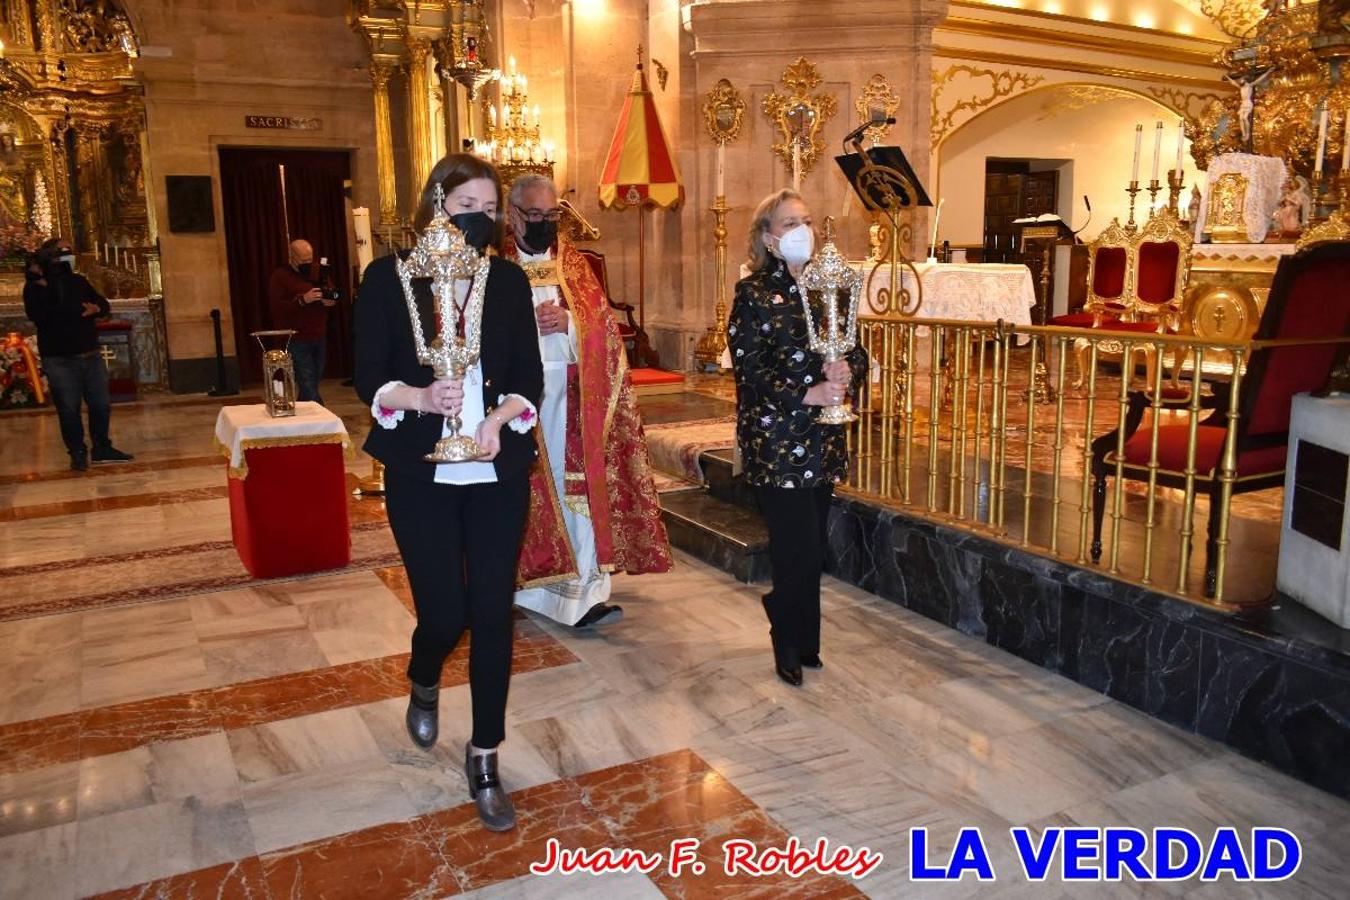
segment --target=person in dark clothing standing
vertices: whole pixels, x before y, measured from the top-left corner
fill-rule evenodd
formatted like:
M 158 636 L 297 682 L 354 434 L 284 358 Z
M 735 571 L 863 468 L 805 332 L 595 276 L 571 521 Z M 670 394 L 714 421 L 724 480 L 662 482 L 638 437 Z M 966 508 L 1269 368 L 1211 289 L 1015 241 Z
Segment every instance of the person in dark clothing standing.
M 296 330 L 289 347 L 294 362 L 298 400 L 323 403 L 318 386 L 325 370 L 328 310 L 337 304 L 337 294 L 333 286 L 315 266 L 312 246 L 306 240 L 296 240 L 290 243 L 288 265 L 275 270 L 269 280 L 269 301 L 274 328 Z
M 848 457 L 844 426 L 819 424 L 819 408 L 840 402 L 863 384 L 867 369 L 867 352 L 856 346 L 845 359 L 829 364 L 809 349 L 806 317 L 797 279 L 812 255 L 814 241 L 810 211 L 797 193 L 784 189 L 762 200 L 753 218 L 749 240 L 751 275 L 739 282 L 727 329 L 737 390 L 737 433 L 746 479 L 753 487 L 769 531 L 773 591 L 764 597 L 778 677 L 794 686 L 802 684 L 802 666 L 820 669 L 820 579 L 825 561 L 826 529 L 834 486 L 847 475 Z
M 44 243 L 37 253 L 37 269 L 29 269 L 23 295 L 26 316 L 36 325 L 42 368 L 46 374 L 58 416 L 62 437 L 71 459 L 71 470 L 86 471 L 90 457 L 81 416 L 81 402 L 87 405 L 93 462 L 125 462 L 134 457 L 113 447 L 109 436 L 110 398 L 106 365 L 99 354 L 96 319 L 110 314 L 109 302 L 83 277 L 73 272 L 75 256 L 68 240 L 53 238 Z

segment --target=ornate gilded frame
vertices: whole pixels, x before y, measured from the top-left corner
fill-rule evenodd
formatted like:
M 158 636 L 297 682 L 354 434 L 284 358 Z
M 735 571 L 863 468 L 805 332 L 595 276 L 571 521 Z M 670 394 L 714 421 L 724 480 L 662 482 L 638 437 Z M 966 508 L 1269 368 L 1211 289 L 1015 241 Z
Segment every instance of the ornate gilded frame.
M 1193 239 L 1189 231 L 1183 227 L 1175 212 L 1166 207 L 1161 207 L 1154 211 L 1142 228 L 1135 234 L 1133 251 L 1134 275 L 1130 282 L 1130 311 L 1135 318 L 1154 319 L 1174 318 L 1179 315 L 1183 304 L 1186 285 L 1190 274 Z M 1138 268 L 1142 260 L 1142 246 L 1148 243 L 1166 244 L 1175 243 L 1179 249 L 1172 296 L 1167 302 L 1157 304 L 1147 302 L 1138 296 Z
M 1100 327 L 1102 319 L 1109 305 L 1126 308 L 1134 291 L 1134 278 L 1136 261 L 1134 241 L 1116 217 L 1089 245 L 1089 266 L 1087 276 L 1087 294 L 1083 310 L 1094 314 L 1094 327 Z M 1103 249 L 1122 249 L 1125 254 L 1125 269 L 1122 279 L 1122 288 L 1119 297 L 1103 297 L 1095 292 L 1098 253 Z
M 761 109 L 781 139 L 772 145 L 772 151 L 780 157 L 791 174 L 794 160 L 793 148 L 795 143 L 798 147 L 798 161 L 802 177 L 807 175 L 825 147 L 821 133 L 825 123 L 834 116 L 837 110 L 837 103 L 834 97 L 825 93 L 810 94 L 823 81 L 817 68 L 803 56 L 799 58 L 786 69 L 781 77 L 781 82 L 791 92 L 785 95 L 773 90 L 762 100 Z
M 721 78 L 707 94 L 702 108 L 705 125 L 709 135 L 716 143 L 723 144 L 734 142 L 738 137 L 743 125 L 746 104 L 740 94 L 727 78 Z
M 855 109 L 859 116 L 859 123 L 870 122 L 870 110 L 875 109 L 882 109 L 888 118 L 894 117 L 899 108 L 900 98 L 896 95 L 883 75 L 878 72 L 872 76 L 855 103 Z M 876 125 L 867 129 L 866 136 L 874 147 L 886 138 L 891 126 L 885 125 Z

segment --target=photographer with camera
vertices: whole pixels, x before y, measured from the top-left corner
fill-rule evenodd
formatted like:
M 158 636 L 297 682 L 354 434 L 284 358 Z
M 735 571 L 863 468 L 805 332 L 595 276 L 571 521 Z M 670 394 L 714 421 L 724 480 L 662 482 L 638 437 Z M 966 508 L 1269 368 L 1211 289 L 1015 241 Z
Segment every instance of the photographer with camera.
M 69 241 L 62 238 L 50 238 L 41 247 L 27 268 L 23 296 L 26 316 L 36 325 L 41 366 L 47 377 L 60 425 L 61 434 L 71 459 L 71 470 L 87 471 L 90 458 L 81 417 L 81 403 L 87 404 L 89 428 L 93 462 L 124 462 L 134 458 L 114 447 L 109 439 L 110 403 L 107 368 L 99 352 L 96 319 L 110 314 L 109 302 L 83 277 L 72 270 L 76 258 Z
M 318 386 L 325 370 L 328 310 L 337 305 L 339 295 L 327 272 L 326 260 L 316 267 L 312 247 L 308 241 L 298 239 L 290 243 L 288 265 L 275 269 L 269 281 L 269 297 L 274 329 L 293 329 L 296 333 L 289 346 L 294 363 L 298 400 L 323 403 Z

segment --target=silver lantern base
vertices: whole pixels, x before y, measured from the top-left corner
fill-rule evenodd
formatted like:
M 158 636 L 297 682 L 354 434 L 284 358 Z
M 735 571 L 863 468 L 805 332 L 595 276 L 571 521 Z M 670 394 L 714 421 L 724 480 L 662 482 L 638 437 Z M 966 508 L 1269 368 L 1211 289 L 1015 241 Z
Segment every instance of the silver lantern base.
M 849 405 L 838 404 L 822 407 L 817 420 L 817 424 L 836 425 L 845 425 L 857 422 L 858 418 Z
M 453 434 L 438 440 L 432 452 L 424 456 L 425 461 L 435 463 L 455 463 L 479 460 L 486 455 L 486 451 L 472 438 L 465 435 Z

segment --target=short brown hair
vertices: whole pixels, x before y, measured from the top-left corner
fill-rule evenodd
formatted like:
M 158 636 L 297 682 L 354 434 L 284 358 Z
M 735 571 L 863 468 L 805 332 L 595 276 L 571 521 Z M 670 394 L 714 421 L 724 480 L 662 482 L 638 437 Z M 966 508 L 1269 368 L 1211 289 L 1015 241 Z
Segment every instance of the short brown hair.
M 437 162 L 423 187 L 413 223 L 415 230 L 422 232 L 434 216 L 435 188 L 439 183 L 446 197 L 461 184 L 480 178 L 490 179 L 494 185 L 498 209 L 497 221 L 499 231 L 502 200 L 502 187 L 498 171 L 492 163 L 472 154 L 458 153 L 447 155 Z M 500 236 L 494 235 L 493 244 L 497 244 Z

